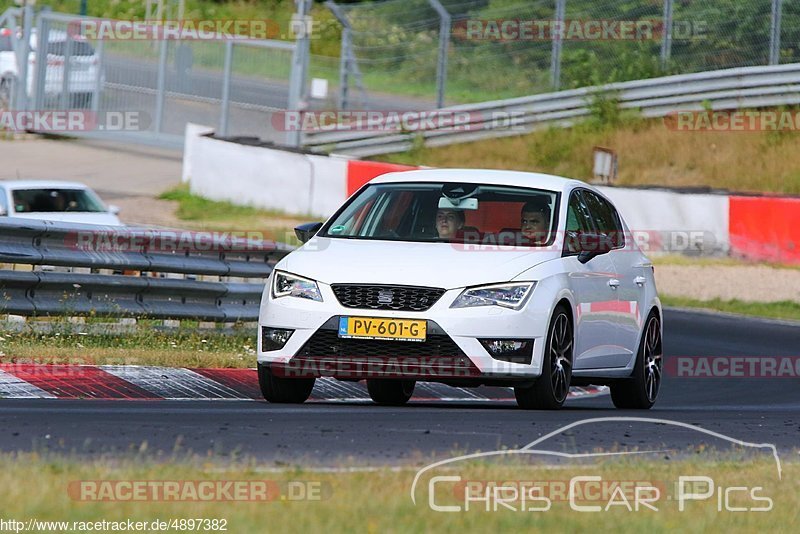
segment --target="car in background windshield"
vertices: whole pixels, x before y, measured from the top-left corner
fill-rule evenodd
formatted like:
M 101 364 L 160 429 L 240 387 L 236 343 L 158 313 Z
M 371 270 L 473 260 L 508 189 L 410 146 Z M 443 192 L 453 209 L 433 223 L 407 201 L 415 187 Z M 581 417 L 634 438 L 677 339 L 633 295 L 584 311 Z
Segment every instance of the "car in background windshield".
M 118 226 L 122 224 L 117 216 L 118 209 L 113 206 L 106 206 L 93 190 L 84 184 L 71 182 L 26 180 L 0 181 L 0 215 L 21 218 Z

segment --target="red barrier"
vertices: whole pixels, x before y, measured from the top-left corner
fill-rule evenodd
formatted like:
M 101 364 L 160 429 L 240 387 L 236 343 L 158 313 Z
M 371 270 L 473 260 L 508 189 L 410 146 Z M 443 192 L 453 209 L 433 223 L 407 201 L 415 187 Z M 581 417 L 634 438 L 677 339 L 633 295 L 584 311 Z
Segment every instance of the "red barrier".
M 361 187 L 372 179 L 385 173 L 418 169 L 419 167 L 379 162 L 371 161 L 349 160 L 347 168 L 347 195 L 348 197 Z
M 747 258 L 774 262 L 800 264 L 800 198 L 754 197 L 746 197 L 730 196 L 729 201 L 729 230 L 732 255 L 743 256 Z

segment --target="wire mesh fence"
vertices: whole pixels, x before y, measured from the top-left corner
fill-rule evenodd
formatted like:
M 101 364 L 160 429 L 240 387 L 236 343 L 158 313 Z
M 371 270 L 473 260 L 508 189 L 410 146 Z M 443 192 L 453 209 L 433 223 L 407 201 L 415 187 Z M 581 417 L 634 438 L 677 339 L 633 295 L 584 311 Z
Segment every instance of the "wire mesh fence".
M 669 0 L 457 0 L 383 0 L 348 4 L 326 3 L 343 25 L 341 79 L 348 81 L 338 89 L 351 95 L 349 99 L 338 98 L 351 107 L 384 107 L 392 95 L 416 103 L 419 109 L 523 96 L 538 93 L 675 74 L 798 61 L 800 42 L 800 5 L 782 0 L 694 0 L 690 2 Z
M 140 23 L 141 35 L 120 31 L 122 21 L 104 20 L 43 11 L 34 16 L 29 28 L 22 25 L 19 20 L 8 20 L 7 29 L 15 39 L 10 70 L 4 74 L 4 84 L 9 86 L 9 102 L 4 107 L 19 111 L 82 111 L 93 125 L 68 131 L 70 135 L 96 136 L 181 145 L 186 124 L 190 122 L 214 127 L 219 135 L 254 136 L 281 144 L 286 143 L 286 133 L 273 127 L 271 115 L 288 107 L 290 90 L 289 82 L 295 45 L 289 42 L 207 35 L 202 38 L 174 38 L 155 22 Z M 21 60 L 27 52 L 28 61 Z

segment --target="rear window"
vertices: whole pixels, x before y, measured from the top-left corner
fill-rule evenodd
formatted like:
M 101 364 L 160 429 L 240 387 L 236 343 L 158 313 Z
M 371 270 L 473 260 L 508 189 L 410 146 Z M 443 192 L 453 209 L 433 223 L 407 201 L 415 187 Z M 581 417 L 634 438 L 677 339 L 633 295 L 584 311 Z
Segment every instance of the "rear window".
M 90 56 L 94 54 L 94 50 L 90 43 L 83 41 L 72 41 L 70 52 L 71 56 Z M 62 40 L 60 41 L 52 41 L 48 42 L 47 52 L 52 55 L 63 56 L 67 48 L 67 42 Z
M 78 189 L 21 189 L 12 191 L 14 208 L 17 213 L 56 212 L 105 212 L 106 209 L 98 197 L 90 191 Z

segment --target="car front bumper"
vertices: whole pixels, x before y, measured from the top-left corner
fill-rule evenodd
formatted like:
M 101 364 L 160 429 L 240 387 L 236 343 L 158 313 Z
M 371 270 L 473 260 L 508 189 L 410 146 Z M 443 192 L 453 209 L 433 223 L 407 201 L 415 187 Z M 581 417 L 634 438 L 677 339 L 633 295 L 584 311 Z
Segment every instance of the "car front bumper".
M 329 285 L 318 283 L 323 302 L 292 297 L 270 298 L 268 284 L 262 301 L 258 336 L 258 362 L 290 376 L 334 376 L 347 379 L 387 377 L 401 377 L 432 381 L 457 381 L 461 379 L 530 379 L 540 376 L 547 327 L 551 311 L 550 301 L 537 302 L 536 290 L 521 311 L 492 306 L 451 309 L 451 305 L 464 288 L 449 290 L 427 311 L 419 312 L 347 308 L 341 305 Z M 428 335 L 425 343 L 402 341 L 339 339 L 337 332 L 338 320 L 341 316 L 411 319 L 427 320 Z M 513 363 L 493 358 L 478 339 L 525 339 L 534 341 L 531 363 Z M 294 330 L 291 337 L 280 350 L 262 351 L 262 327 Z

